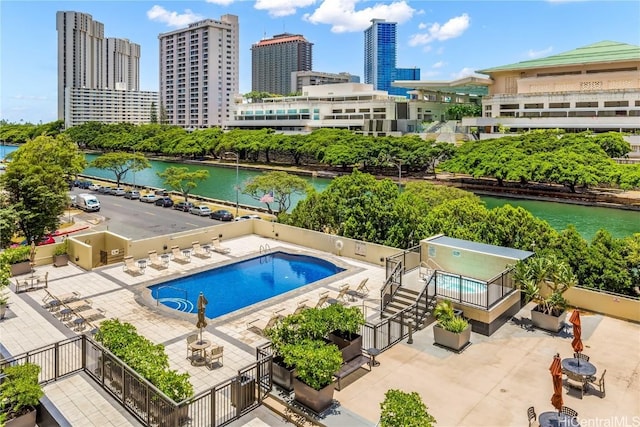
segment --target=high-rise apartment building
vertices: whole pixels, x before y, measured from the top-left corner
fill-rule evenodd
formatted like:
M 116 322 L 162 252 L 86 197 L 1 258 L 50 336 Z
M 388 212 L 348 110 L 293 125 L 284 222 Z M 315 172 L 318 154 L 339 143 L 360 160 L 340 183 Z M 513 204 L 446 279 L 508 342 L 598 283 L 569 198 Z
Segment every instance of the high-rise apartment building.
M 186 28 L 177 30 L 159 35 L 159 60 L 160 102 L 168 123 L 188 129 L 204 128 L 221 125 L 230 118 L 234 98 L 239 94 L 239 25 L 237 16 L 226 14 L 218 20 L 208 19 L 191 24 Z
M 274 36 L 270 39 L 265 39 L 252 45 L 252 91 L 265 92 L 275 94 L 288 95 L 295 90 L 291 84 L 291 73 L 298 71 L 312 71 L 312 49 L 313 43 L 309 42 L 301 35 L 285 33 Z
M 68 93 L 77 93 L 70 89 L 87 89 L 102 90 L 106 89 L 132 91 L 139 91 L 139 70 L 140 46 L 126 39 L 110 38 L 104 38 L 104 25 L 98 21 L 94 21 L 91 15 L 85 13 L 70 11 L 58 11 L 56 15 L 56 26 L 58 38 L 58 119 L 63 120 L 69 116 Z M 126 121 L 124 117 L 121 121 Z
M 412 75 L 416 80 L 420 80 L 420 69 L 416 68 L 410 69 L 396 68 L 397 27 L 397 23 L 391 22 L 387 22 L 383 19 L 371 19 L 372 25 L 364 31 L 364 80 L 366 84 L 372 84 L 375 90 L 382 90 L 386 91 L 391 95 L 407 96 L 407 89 L 392 86 L 391 82 L 397 80 L 412 80 Z

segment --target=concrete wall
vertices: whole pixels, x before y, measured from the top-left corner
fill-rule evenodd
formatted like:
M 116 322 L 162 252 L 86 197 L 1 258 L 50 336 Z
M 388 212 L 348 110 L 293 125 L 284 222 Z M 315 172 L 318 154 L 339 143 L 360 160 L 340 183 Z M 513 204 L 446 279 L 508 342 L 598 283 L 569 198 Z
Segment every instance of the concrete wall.
M 423 260 L 427 262 L 430 267 L 435 267 L 447 271 L 455 272 L 464 276 L 478 279 L 486 281 L 500 274 L 506 269 L 508 265 L 514 265 L 516 260 L 489 254 L 471 251 L 458 248 L 453 248 L 436 243 L 428 241 L 421 243 Z M 432 255 L 435 249 L 435 256 Z

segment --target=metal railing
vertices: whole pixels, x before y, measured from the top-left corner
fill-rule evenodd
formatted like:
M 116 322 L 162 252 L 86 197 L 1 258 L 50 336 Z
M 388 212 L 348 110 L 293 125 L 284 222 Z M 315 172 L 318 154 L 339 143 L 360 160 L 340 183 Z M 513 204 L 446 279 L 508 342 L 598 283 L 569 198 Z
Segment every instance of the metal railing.
M 478 307 L 488 310 L 500 302 L 507 296 L 516 291 L 510 274 L 512 267 L 502 272 L 487 282 L 444 271 L 436 270 L 432 277 L 435 281 L 433 289 L 435 297 L 442 297 L 460 303 Z
M 9 365 L 32 363 L 40 365 L 39 383 L 45 384 L 79 372 L 83 371 L 107 392 L 132 415 L 145 426 L 177 427 L 187 424 L 192 427 L 201 426 L 221 426 L 237 419 L 259 406 L 272 387 L 271 356 L 266 356 L 239 370 L 237 375 L 224 381 L 197 395 L 180 402 L 175 402 L 106 349 L 86 335 L 82 335 L 52 344 L 8 359 L 0 362 L 0 370 Z

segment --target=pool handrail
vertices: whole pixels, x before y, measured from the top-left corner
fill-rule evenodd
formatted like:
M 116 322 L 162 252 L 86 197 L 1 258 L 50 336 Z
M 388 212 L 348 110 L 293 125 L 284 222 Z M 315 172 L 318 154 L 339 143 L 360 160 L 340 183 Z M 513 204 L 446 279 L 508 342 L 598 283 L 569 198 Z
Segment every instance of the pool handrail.
M 160 298 L 159 294 L 161 289 L 167 288 L 182 292 L 184 292 L 184 300 L 188 302 L 188 297 L 187 290 L 168 285 L 164 285 L 158 287 L 154 289 L 156 291 L 156 307 L 157 305 L 158 307 Z M 152 297 L 153 295 L 153 290 L 152 292 Z

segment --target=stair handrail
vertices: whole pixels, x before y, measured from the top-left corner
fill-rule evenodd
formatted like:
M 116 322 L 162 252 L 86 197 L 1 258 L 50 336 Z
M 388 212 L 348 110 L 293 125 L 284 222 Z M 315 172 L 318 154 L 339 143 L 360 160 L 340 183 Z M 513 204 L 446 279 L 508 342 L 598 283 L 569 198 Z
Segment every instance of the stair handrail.
M 395 294 L 402 286 L 402 280 L 403 262 L 399 261 L 393 269 L 391 273 L 387 278 L 380 292 L 381 310 L 383 312 L 387 305 L 392 299 Z M 388 290 L 395 283 L 399 284 L 395 290 L 391 288 L 390 298 L 386 303 L 384 296 Z M 399 281 L 394 280 L 397 277 L 399 277 Z
M 428 280 L 425 281 L 425 285 L 419 295 L 416 297 L 414 305 L 415 305 L 415 312 L 414 317 L 416 325 L 420 325 L 427 316 L 430 311 L 430 308 L 437 297 L 435 291 L 431 297 L 429 295 L 429 287 L 435 280 L 435 274 L 431 274 Z M 423 297 L 425 300 L 425 310 L 421 313 L 420 307 L 418 303 Z

